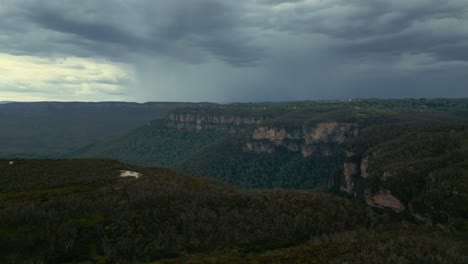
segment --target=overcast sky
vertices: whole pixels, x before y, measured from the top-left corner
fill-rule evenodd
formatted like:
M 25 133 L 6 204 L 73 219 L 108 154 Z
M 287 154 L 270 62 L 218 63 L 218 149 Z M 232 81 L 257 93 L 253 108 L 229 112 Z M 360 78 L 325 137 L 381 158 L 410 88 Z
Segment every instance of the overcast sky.
M 0 100 L 35 101 L 41 100 L 84 101 L 118 100 L 131 101 L 214 101 L 218 102 L 303 100 L 308 99 L 433 97 L 468 97 L 468 0 L 179 0 L 36 0 L 0 0 Z

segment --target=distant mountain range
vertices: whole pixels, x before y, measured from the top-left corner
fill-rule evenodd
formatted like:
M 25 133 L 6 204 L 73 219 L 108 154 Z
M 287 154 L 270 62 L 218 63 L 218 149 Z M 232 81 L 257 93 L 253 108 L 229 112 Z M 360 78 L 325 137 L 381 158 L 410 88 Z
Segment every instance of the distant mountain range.
M 149 121 L 165 117 L 170 111 L 182 107 L 211 105 L 207 104 L 160 102 L 141 104 L 137 103 L 115 102 L 86 103 L 82 102 L 36 102 L 30 103 L 12 102 L 0 104 L 0 122 L 2 126 L 0 130 L 0 156 L 7 157 L 23 157 L 50 158 L 67 157 L 73 152 L 100 141 L 108 141 L 123 135 L 136 127 L 143 126 Z

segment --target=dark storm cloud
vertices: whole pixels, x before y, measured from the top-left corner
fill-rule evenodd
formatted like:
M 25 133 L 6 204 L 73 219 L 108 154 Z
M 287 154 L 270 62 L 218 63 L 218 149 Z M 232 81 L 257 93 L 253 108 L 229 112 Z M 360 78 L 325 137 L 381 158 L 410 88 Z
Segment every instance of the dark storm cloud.
M 104 42 L 116 44 L 132 45 L 140 46 L 146 42 L 142 39 L 139 39 L 110 25 L 80 21 L 73 21 L 64 17 L 63 14 L 54 13 L 49 11 L 43 11 L 32 14 L 31 20 L 48 29 L 65 33 L 73 34 L 79 37 L 98 42 Z
M 136 99 L 213 100 L 269 100 L 359 97 L 452 96 L 468 96 L 468 91 L 462 91 L 468 83 L 468 77 L 461 74 L 468 69 L 468 2 L 464 0 L 241 0 L 147 0 L 131 1 L 111 0 L 63 1 L 5 0 L 0 5 L 0 52 L 38 56 L 72 56 L 98 58 L 127 63 L 136 68 L 137 85 L 124 84 L 134 91 Z M 401 87 L 396 93 L 389 90 L 394 87 Z M 450 83 L 450 87 L 440 88 L 443 83 Z
M 340 51 L 344 54 L 349 54 L 360 55 L 364 54 L 373 55 L 390 54 L 413 53 L 425 53 L 432 54 L 441 60 L 459 60 L 468 61 L 468 39 L 464 39 L 451 36 L 436 38 L 426 35 L 415 36 L 408 34 L 397 35 L 384 38 L 345 45 Z
M 58 46 L 56 52 L 70 53 L 81 56 L 107 56 L 113 59 L 119 60 L 133 53 L 145 54 L 153 56 L 169 56 L 190 63 L 200 63 L 212 56 L 237 66 L 248 65 L 259 59 L 262 49 L 249 44 L 242 32 L 236 31 L 237 27 L 236 14 L 232 7 L 217 1 L 177 1 L 137 1 L 130 4 L 117 1 L 102 1 L 98 4 L 94 1 L 75 2 L 69 1 L 21 1 L 17 13 L 17 17 L 8 19 L 14 21 L 20 15 L 25 30 L 45 29 L 49 31 L 62 33 L 54 43 L 58 44 L 62 43 L 69 45 Z M 21 48 L 35 52 L 35 47 L 26 45 Z M 113 6 L 110 10 L 105 7 Z
M 3 30 L 18 30 L 21 24 L 32 30 L 36 27 L 72 35 L 77 38 L 63 37 L 60 42 L 81 46 L 92 55 L 101 55 L 114 56 L 125 55 L 129 52 L 165 54 L 183 58 L 188 49 L 187 59 L 194 57 L 196 62 L 204 61 L 204 55 L 198 52 L 204 51 L 220 59 L 238 66 L 246 65 L 262 58 L 265 47 L 249 44 L 249 39 L 256 38 L 249 28 L 268 29 L 289 34 L 324 34 L 334 39 L 333 45 L 350 55 L 354 53 L 379 53 L 428 52 L 446 57 L 466 57 L 464 46 L 468 40 L 467 30 L 439 36 L 433 30 L 454 30 L 448 27 L 454 24 L 467 25 L 467 2 L 454 0 L 448 1 L 431 0 L 427 1 L 405 1 L 343 0 L 313 1 L 287 0 L 239 1 L 237 5 L 228 4 L 228 1 L 137 1 L 130 4 L 120 1 L 91 1 L 76 2 L 68 1 L 20 1 L 16 8 L 16 15 L 20 23 L 11 23 L 12 19 L 6 19 Z M 275 12 L 270 9 L 288 4 L 292 6 L 282 11 Z M 433 23 L 435 28 L 429 27 L 418 29 L 418 22 L 422 28 L 424 22 Z M 250 18 L 245 16 L 245 12 L 251 12 L 257 15 Z M 133 29 L 137 31 L 144 27 L 148 28 L 136 35 Z M 130 11 L 138 20 L 128 15 Z M 83 55 L 83 51 L 72 50 Z
M 277 19 L 275 24 L 270 25 L 285 31 L 301 34 L 321 34 L 329 36 L 335 39 L 334 43 L 343 56 L 368 53 L 373 55 L 382 53 L 399 54 L 407 52 L 432 53 L 447 59 L 466 58 L 467 49 L 461 48 L 468 43 L 468 2 L 455 0 L 445 1 L 436 0 L 416 1 L 401 0 L 389 1 L 359 0 L 337 1 L 318 1 L 318 5 L 306 7 L 300 5 L 285 13 L 286 19 Z
M 88 57 L 97 56 L 105 56 L 110 57 L 115 60 L 120 60 L 125 59 L 129 53 L 134 50 L 151 53 L 155 50 L 161 50 L 164 48 L 158 43 L 149 39 L 142 38 L 133 35 L 120 29 L 115 25 L 105 24 L 105 21 L 92 22 L 86 21 L 74 20 L 67 18 L 61 13 L 55 13 L 47 10 L 40 12 L 37 11 L 30 17 L 31 21 L 40 26 L 50 30 L 73 35 L 73 38 L 69 38 L 64 40 L 60 40 L 61 43 L 73 46 L 78 46 L 78 48 L 71 50 L 66 49 L 61 52 L 69 52 L 75 55 Z

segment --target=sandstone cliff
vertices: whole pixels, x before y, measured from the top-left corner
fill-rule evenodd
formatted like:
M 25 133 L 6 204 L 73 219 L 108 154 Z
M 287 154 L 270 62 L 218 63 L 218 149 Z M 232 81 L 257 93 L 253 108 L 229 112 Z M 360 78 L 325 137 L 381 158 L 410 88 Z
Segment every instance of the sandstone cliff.
M 378 190 L 372 190 L 369 186 L 365 187 L 364 183 L 370 175 L 369 166 L 371 158 L 370 154 L 360 158 L 351 152 L 347 152 L 347 159 L 343 166 L 343 174 L 341 179 L 333 180 L 332 184 L 339 184 L 339 189 L 334 186 L 329 186 L 330 189 L 335 188 L 348 195 L 353 196 L 363 195 L 366 204 L 374 208 L 375 208 L 396 213 L 400 213 L 404 211 L 405 207 L 401 201 L 391 193 L 392 192 L 379 186 Z M 389 172 L 385 172 L 381 175 L 373 175 L 383 180 L 396 175 L 393 175 Z M 356 187 L 360 185 L 360 188 Z
M 343 144 L 346 140 L 358 134 L 358 128 L 357 124 L 332 122 L 321 122 L 321 123 L 310 125 L 303 125 L 297 128 L 287 129 L 289 128 L 278 126 L 264 126 L 260 125 L 256 127 L 252 133 L 251 138 L 252 142 L 247 143 L 246 150 L 261 153 L 268 147 L 270 153 L 272 148 L 284 147 L 288 152 L 299 152 L 305 157 L 314 156 L 329 156 L 334 155 L 336 146 Z
M 202 113 L 204 112 L 190 111 L 192 112 L 174 113 L 169 113 L 167 120 L 167 127 L 179 129 L 194 130 L 202 130 L 206 129 L 215 130 L 227 130 L 234 132 L 241 129 L 243 130 L 243 126 L 251 126 L 265 121 L 268 117 L 260 116 L 245 116 L 228 114 Z
M 400 213 L 404 211 L 405 209 L 404 205 L 402 204 L 400 200 L 390 193 L 390 191 L 386 190 L 382 190 L 377 193 L 373 194 L 368 193 L 365 197 L 365 200 L 368 205 L 372 207 L 385 210 L 389 210 L 396 213 Z
M 219 112 L 207 112 L 194 110 L 186 111 L 177 111 L 169 114 L 166 123 L 166 127 L 180 129 L 197 131 L 208 130 L 215 130 L 226 131 L 230 133 L 246 133 L 248 141 L 243 147 L 244 152 L 263 153 L 272 153 L 280 149 L 284 149 L 289 152 L 296 153 L 301 153 L 303 157 L 318 156 L 331 156 L 336 154 L 337 146 L 341 145 L 349 139 L 357 135 L 359 130 L 357 124 L 351 123 L 327 122 L 321 122 L 305 125 L 299 123 L 292 128 L 270 122 L 273 117 L 266 115 L 257 115 L 235 114 L 231 112 L 223 112 L 221 108 Z

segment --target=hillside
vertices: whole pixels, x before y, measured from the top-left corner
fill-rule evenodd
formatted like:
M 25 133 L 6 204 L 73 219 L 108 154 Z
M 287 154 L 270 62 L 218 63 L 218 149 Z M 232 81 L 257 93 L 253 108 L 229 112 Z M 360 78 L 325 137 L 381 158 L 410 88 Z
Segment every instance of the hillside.
M 322 189 L 326 187 L 330 175 L 340 174 L 346 158 L 347 145 L 368 128 L 383 125 L 397 125 L 411 123 L 430 123 L 438 121 L 466 122 L 468 114 L 468 99 L 408 99 L 403 100 L 310 101 L 279 103 L 258 103 L 219 105 L 193 108 L 180 108 L 171 112 L 165 119 L 149 123 L 115 140 L 99 144 L 79 155 L 83 157 L 111 158 L 134 164 L 154 166 L 166 166 L 178 171 L 194 175 L 204 175 L 228 181 L 242 187 L 253 188 L 271 188 Z
M 151 120 L 162 118 L 170 111 L 180 107 L 185 107 L 196 104 L 188 103 L 148 103 L 142 104 L 118 102 L 85 103 L 79 102 L 39 102 L 37 103 L 16 103 L 0 104 L 0 122 L 3 126 L 0 130 L 0 157 L 32 157 L 39 158 L 67 157 L 98 142 L 110 140 L 121 136 Z
M 438 123 L 434 122 L 430 124 L 426 123 L 371 127 L 367 129 L 349 145 L 343 175 L 331 179 L 331 187 L 362 199 L 369 205 L 380 209 L 402 214 L 419 221 L 434 225 L 452 223 L 468 230 L 468 223 L 462 220 L 468 218 L 468 210 L 466 206 L 468 198 L 468 122 L 448 123 L 444 122 Z
M 466 263 L 466 241 L 457 238 L 458 231 L 442 232 L 435 228 L 395 222 L 385 215 L 379 215 L 354 202 L 330 195 L 310 192 L 279 190 L 241 190 L 229 184 L 201 177 L 185 176 L 165 169 L 139 167 L 108 160 L 77 159 L 73 160 L 15 160 L 0 160 L 0 262 L 5 263 L 26 263 L 30 262 L 65 263 L 79 262 L 110 263 L 178 263 L 182 262 L 201 263 L 208 261 L 212 263 L 271 263 L 277 261 L 296 263 L 396 263 Z M 120 177 L 122 170 L 137 172 L 136 177 Z

